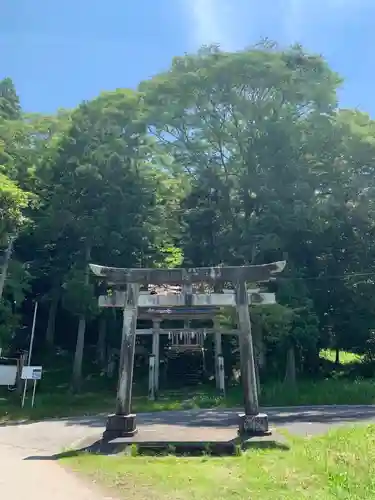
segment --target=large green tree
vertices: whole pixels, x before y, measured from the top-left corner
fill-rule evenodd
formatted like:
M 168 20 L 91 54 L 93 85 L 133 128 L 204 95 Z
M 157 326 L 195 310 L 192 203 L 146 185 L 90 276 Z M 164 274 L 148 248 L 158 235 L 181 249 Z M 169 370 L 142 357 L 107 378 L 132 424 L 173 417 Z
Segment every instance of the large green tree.
M 307 53 L 299 45 L 284 50 L 272 45 L 266 44 L 236 53 L 223 52 L 214 47 L 202 49 L 198 54 L 175 58 L 170 70 L 141 85 L 150 121 L 150 130 L 174 157 L 190 180 L 191 191 L 184 204 L 185 214 L 184 250 L 187 262 L 195 265 L 256 263 L 279 259 L 287 254 L 291 270 L 295 268 L 300 272 L 304 262 L 298 257 L 301 242 L 308 244 L 312 237 L 324 231 L 328 215 L 326 211 L 326 195 L 331 183 L 338 183 L 340 174 L 331 161 L 339 145 L 335 130 L 336 89 L 341 81 L 321 57 Z M 298 307 L 285 301 L 298 314 L 305 314 L 301 303 Z
M 70 128 L 63 136 L 58 147 L 58 155 L 51 171 L 51 188 L 49 201 L 45 214 L 52 225 L 49 235 L 51 242 L 67 239 L 75 242 L 69 253 L 74 260 L 73 265 L 77 270 L 74 280 L 76 291 L 78 285 L 77 276 L 81 275 L 81 286 L 87 288 L 89 284 L 88 263 L 92 260 L 98 260 L 109 265 L 120 265 L 129 267 L 150 266 L 165 259 L 165 250 L 174 245 L 168 231 L 176 228 L 174 215 L 170 208 L 178 202 L 175 191 L 167 192 L 167 185 L 171 188 L 176 183 L 172 176 L 168 176 L 165 163 L 160 160 L 153 140 L 149 136 L 141 113 L 140 97 L 136 92 L 124 90 L 102 95 L 93 101 L 84 103 L 74 112 Z M 72 384 L 74 389 L 78 389 L 80 385 L 87 310 L 86 303 L 81 306 L 76 302 L 76 308 L 79 319 L 79 323 Z M 73 290 L 67 282 L 65 290 Z
M 264 252 L 286 248 L 285 240 L 291 233 L 307 231 L 313 218 L 312 211 L 316 206 L 317 190 L 324 180 L 327 166 L 322 158 L 331 128 L 330 117 L 336 105 L 336 88 L 340 80 L 321 57 L 306 54 L 299 46 L 284 50 L 263 46 L 236 53 L 224 53 L 215 48 L 204 49 L 196 55 L 189 55 L 175 59 L 169 72 L 158 76 L 141 86 L 149 112 L 150 128 L 191 178 L 192 192 L 186 203 L 189 230 L 187 238 L 191 243 L 185 254 L 192 260 L 202 262 L 206 259 L 236 263 L 252 262 L 257 258 L 264 260 Z M 205 229 L 203 235 L 199 230 L 201 223 Z M 201 253 L 206 248 L 205 258 Z

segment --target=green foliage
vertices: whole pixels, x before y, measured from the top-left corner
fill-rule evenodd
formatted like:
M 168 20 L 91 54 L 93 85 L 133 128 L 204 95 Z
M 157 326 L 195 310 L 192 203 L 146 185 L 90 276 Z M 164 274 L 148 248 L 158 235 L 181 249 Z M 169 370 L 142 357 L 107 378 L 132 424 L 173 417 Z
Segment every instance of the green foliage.
M 301 46 L 283 47 L 267 43 L 234 53 L 220 51 L 216 46 L 173 59 L 170 69 L 140 84 L 138 91 L 123 89 L 103 93 L 73 110 L 60 110 L 55 115 L 23 114 L 11 79 L 0 80 L 0 244 L 17 233 L 13 258 L 21 270 L 18 275 L 11 262 L 0 328 L 8 333 L 20 319 L 31 322 L 21 308 L 24 296 L 34 300 L 36 293 L 42 297 L 42 316 L 50 326 L 57 319 L 46 310 L 48 305 L 66 326 L 78 317 L 87 320 L 86 344 L 95 342 L 97 292 L 85 277 L 89 260 L 113 266 L 130 267 L 162 267 L 262 263 L 287 258 L 288 268 L 275 284 L 278 306 L 255 306 L 251 310 L 255 335 L 265 343 L 268 363 L 283 365 L 286 350 L 294 347 L 298 364 L 307 372 L 318 358 L 319 347 L 342 348 L 370 353 L 371 333 L 374 329 L 375 223 L 375 123 L 366 113 L 338 108 L 336 91 L 342 81 L 322 57 L 306 52 Z M 64 336 L 72 351 L 76 342 L 74 334 Z M 234 324 L 235 318 L 223 311 L 223 323 Z M 15 296 L 18 310 L 9 307 Z
M 30 284 L 31 276 L 26 266 L 17 260 L 13 259 L 10 263 L 9 267 L 7 280 L 6 285 L 6 293 L 12 300 L 17 307 L 21 307 L 25 299 L 31 292 L 31 288 Z
M 11 78 L 5 78 L 0 81 L 0 119 L 4 119 L 11 120 L 19 119 L 21 114 L 21 108 L 19 98 L 16 92 L 15 87 Z
M 4 294 L 0 303 L 0 347 L 8 347 L 13 336 L 22 323 L 22 306 L 25 299 L 31 292 L 30 281 L 30 275 L 25 267 L 18 261 L 12 260 L 9 266 Z
M 85 277 L 86 271 L 74 269 L 66 276 L 66 281 L 63 285 L 63 289 L 62 302 L 65 309 L 76 316 L 85 315 L 91 318 L 98 314 L 97 300 L 94 293 L 94 287 L 92 283 L 85 283 Z
M 28 220 L 25 215 L 25 210 L 29 205 L 32 198 L 30 194 L 25 192 L 17 186 L 18 185 L 4 175 L 0 173 L 0 240 L 4 240 L 4 237 L 10 234 L 18 233 L 25 225 Z
M 12 304 L 8 301 L 0 301 L 0 348 L 7 348 L 11 341 L 12 336 L 14 333 L 17 327 L 19 327 L 21 318 L 19 314 L 15 314 L 12 308 Z
M 156 264 L 156 267 L 162 267 L 171 268 L 180 267 L 183 262 L 183 253 L 181 249 L 173 246 L 162 248 L 160 250 L 162 258 L 161 262 Z
M 272 306 L 259 306 L 252 308 L 251 315 L 254 324 L 260 326 L 267 341 L 272 344 L 283 343 L 285 344 L 291 333 L 291 329 L 294 319 L 293 309 L 277 304 Z
M 266 47 L 263 51 L 259 47 L 234 54 L 221 52 L 215 47 L 201 50 L 198 54 L 175 58 L 170 71 L 142 84 L 140 88 L 145 94 L 145 104 L 154 133 L 191 179 L 192 190 L 185 203 L 184 219 L 187 226 L 186 242 L 186 258 L 195 265 L 223 262 L 237 264 L 262 260 L 274 251 L 286 250 L 285 233 L 305 229 L 314 219 L 316 189 L 321 183 L 322 165 L 315 165 L 310 159 L 316 155 L 317 147 L 332 127 L 329 117 L 335 106 L 335 91 L 339 80 L 322 59 L 305 53 L 297 47 L 284 51 Z
M 138 445 L 133 443 L 130 447 L 130 456 L 133 457 L 137 457 L 139 454 L 139 449 Z

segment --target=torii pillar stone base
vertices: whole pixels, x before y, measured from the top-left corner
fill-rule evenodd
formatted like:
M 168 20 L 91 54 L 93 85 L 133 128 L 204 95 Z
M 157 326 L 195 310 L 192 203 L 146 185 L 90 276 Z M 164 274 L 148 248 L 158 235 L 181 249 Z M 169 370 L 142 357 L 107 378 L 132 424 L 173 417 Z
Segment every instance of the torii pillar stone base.
M 108 416 L 106 425 L 106 429 L 103 435 L 103 440 L 108 441 L 119 438 L 124 437 L 130 437 L 135 435 L 138 431 L 136 424 L 136 414 L 122 415 L 113 414 Z
M 268 418 L 267 414 L 259 413 L 254 415 L 239 414 L 239 436 L 254 436 L 265 435 L 270 434 Z

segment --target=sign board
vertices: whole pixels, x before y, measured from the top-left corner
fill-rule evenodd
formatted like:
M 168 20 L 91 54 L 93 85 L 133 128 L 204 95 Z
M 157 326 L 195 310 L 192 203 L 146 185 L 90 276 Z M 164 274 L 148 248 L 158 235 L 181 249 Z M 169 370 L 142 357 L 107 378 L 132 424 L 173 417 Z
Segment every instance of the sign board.
M 0 365 L 0 386 L 11 386 L 15 385 L 16 381 L 17 373 L 17 365 Z
M 136 332 L 137 335 L 152 335 L 156 332 L 161 335 L 187 334 L 191 335 L 192 334 L 202 334 L 207 335 L 211 334 L 218 333 L 222 335 L 238 335 L 242 332 L 236 329 L 229 329 L 225 330 L 221 329 L 207 328 L 185 329 L 184 328 L 170 329 L 161 329 L 155 330 L 151 329 L 137 329 Z
M 24 366 L 22 370 L 21 378 L 25 380 L 35 380 L 33 381 L 40 380 L 42 377 L 42 367 L 40 366 Z
M 219 310 L 215 307 L 203 307 L 198 308 L 190 307 L 172 307 L 167 309 L 163 308 L 149 308 L 144 311 L 149 314 L 172 315 L 179 315 L 183 316 L 185 315 L 200 314 L 204 313 L 209 314 L 213 314 Z

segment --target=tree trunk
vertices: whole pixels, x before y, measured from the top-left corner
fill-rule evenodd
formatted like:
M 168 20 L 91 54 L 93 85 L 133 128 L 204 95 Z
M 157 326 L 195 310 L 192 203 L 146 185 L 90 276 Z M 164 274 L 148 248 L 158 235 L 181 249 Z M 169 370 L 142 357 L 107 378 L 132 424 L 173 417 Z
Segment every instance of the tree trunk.
M 319 373 L 320 365 L 319 349 L 318 346 L 314 346 L 307 349 L 304 354 L 304 363 L 303 365 L 304 369 L 304 373 L 308 374 L 311 376 L 317 375 Z
M 101 368 L 104 369 L 106 366 L 107 357 L 106 356 L 106 326 L 107 328 L 106 318 L 104 313 L 102 313 L 99 318 L 98 332 L 97 353 L 97 359 Z
M 0 280 L 0 301 L 1 301 L 5 285 L 8 269 L 12 253 L 14 240 L 15 238 L 12 236 L 10 236 L 8 241 L 8 245 L 6 251 L 5 250 L 4 261 L 1 269 Z
M 107 353 L 106 370 L 106 376 L 109 378 L 113 378 L 115 370 L 115 366 L 116 364 L 115 362 L 113 349 L 108 349 Z
M 296 383 L 296 368 L 295 351 L 294 346 L 289 346 L 288 351 L 287 349 L 286 365 L 285 382 L 291 385 L 295 385 Z
M 340 351 L 339 347 L 336 347 L 335 352 L 335 364 L 338 365 L 340 364 Z
M 18 363 L 18 367 L 16 381 L 16 390 L 18 395 L 21 396 L 22 394 L 23 387 L 24 383 L 26 383 L 21 377 L 23 367 L 24 367 L 27 362 L 27 353 L 21 353 L 19 359 Z
M 81 387 L 82 379 L 82 367 L 84 348 L 85 340 L 86 322 L 86 318 L 85 314 L 81 314 L 79 318 L 76 347 L 74 359 L 72 379 L 71 387 L 73 392 L 79 392 Z M 90 259 L 91 248 L 87 245 L 85 260 L 86 264 L 84 285 L 85 283 L 86 287 L 89 283 L 89 279 L 90 271 L 88 266 Z
M 50 304 L 46 334 L 46 341 L 47 345 L 51 348 L 54 346 L 55 334 L 56 317 L 60 298 L 60 287 L 56 287 L 52 292 L 51 304 Z
M 257 390 L 258 397 L 259 397 L 261 393 L 260 378 L 259 362 L 257 357 L 256 356 L 255 363 L 255 376 L 256 380 Z
M 85 336 L 86 324 L 86 320 L 85 315 L 81 315 L 79 319 L 77 337 L 76 347 L 74 360 L 72 380 L 72 392 L 79 392 L 81 388 L 82 376 L 82 366 L 84 347 Z

